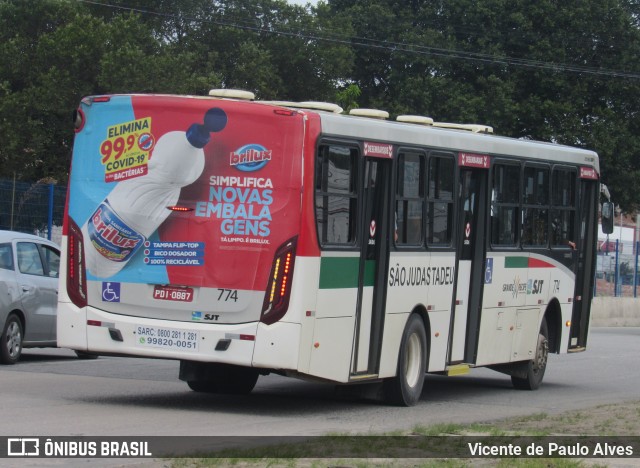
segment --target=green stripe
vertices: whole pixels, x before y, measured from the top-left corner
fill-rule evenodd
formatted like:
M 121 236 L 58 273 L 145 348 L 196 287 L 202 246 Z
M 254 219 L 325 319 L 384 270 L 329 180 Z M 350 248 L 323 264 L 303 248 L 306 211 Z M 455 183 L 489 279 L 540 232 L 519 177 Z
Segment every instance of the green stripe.
M 320 289 L 332 289 L 355 288 L 358 286 L 358 278 L 360 261 L 360 257 L 321 257 L 320 280 L 319 285 Z M 369 260 L 365 262 L 364 281 L 364 286 L 373 286 L 375 271 L 375 260 Z
M 365 260 L 364 282 L 364 286 L 374 286 L 375 270 L 376 264 L 375 260 Z
M 512 257 L 505 257 L 505 268 L 528 268 L 528 257 L 519 257 L 516 256 Z

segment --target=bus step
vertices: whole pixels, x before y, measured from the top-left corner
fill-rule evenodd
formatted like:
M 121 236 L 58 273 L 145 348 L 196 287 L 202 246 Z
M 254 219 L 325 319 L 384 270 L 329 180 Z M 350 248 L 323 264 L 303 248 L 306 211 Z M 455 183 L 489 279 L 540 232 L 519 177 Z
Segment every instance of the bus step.
M 368 380 L 377 378 L 379 374 L 354 374 L 350 376 L 350 381 Z
M 446 372 L 448 376 L 453 376 L 462 375 L 466 374 L 470 372 L 470 366 L 467 364 L 456 364 L 458 365 L 449 366 L 446 368 Z
M 574 347 L 576 348 L 572 348 L 568 349 L 568 353 L 584 352 L 587 349 L 584 347 Z

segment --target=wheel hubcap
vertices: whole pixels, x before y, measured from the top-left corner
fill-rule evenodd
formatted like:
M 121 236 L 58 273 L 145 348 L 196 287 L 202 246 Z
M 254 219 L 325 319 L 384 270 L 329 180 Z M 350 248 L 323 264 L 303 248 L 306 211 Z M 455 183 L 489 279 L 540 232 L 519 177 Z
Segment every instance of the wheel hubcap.
M 548 342 L 547 338 L 543 335 L 539 333 L 538 341 L 538 345 L 536 355 L 536 357 L 534 361 L 533 372 L 537 374 L 537 373 L 545 369 L 548 357 Z
M 21 338 L 20 327 L 16 322 L 12 322 L 9 326 L 6 333 L 7 335 L 7 350 L 10 357 L 13 358 L 17 357 L 19 355 L 21 344 Z
M 407 383 L 409 387 L 415 387 L 420 377 L 421 351 L 421 344 L 418 335 L 414 333 L 409 338 L 407 344 L 407 351 L 405 363 L 405 374 Z

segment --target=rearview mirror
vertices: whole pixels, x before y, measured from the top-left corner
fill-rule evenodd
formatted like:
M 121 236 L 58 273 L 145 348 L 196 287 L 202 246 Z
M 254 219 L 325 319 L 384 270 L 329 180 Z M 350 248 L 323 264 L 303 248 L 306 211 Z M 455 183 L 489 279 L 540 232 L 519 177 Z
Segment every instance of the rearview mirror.
M 614 222 L 614 203 L 610 202 L 603 202 L 602 207 L 602 213 L 601 217 L 602 231 L 605 234 L 610 234 L 613 232 Z

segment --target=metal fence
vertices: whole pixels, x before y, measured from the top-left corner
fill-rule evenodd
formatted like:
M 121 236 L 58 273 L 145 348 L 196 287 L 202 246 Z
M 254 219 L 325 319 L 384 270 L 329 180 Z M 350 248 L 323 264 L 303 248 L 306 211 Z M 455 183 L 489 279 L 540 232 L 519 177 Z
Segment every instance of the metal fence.
M 639 265 L 638 260 L 638 255 L 640 242 L 626 241 L 616 240 L 603 241 L 599 243 L 596 277 L 595 296 L 602 296 L 629 297 L 636 297 L 639 291 L 640 279 L 638 269 Z
M 60 243 L 66 195 L 66 186 L 43 182 L 32 183 L 0 179 L 0 230 L 10 230 L 38 235 Z

